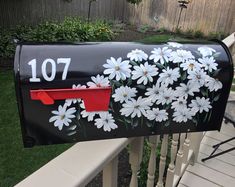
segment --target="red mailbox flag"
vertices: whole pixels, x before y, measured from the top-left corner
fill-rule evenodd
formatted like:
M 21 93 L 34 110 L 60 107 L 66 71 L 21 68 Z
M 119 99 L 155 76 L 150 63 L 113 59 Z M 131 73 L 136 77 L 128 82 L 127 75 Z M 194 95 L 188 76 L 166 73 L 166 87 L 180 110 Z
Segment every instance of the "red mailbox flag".
M 46 89 L 34 90 L 30 90 L 30 95 L 32 100 L 40 100 L 43 104 L 48 105 L 53 105 L 55 100 L 76 99 L 76 98 L 83 99 L 86 111 L 88 112 L 101 111 L 107 111 L 109 106 L 111 91 L 111 87 L 99 87 L 95 88 L 88 88 L 68 89 Z

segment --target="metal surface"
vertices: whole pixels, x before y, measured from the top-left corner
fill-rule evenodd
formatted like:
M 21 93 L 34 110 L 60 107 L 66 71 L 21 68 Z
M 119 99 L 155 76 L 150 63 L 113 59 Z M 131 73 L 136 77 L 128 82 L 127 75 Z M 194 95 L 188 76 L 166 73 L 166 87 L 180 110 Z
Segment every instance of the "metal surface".
M 189 43 L 179 44 L 180 48 L 173 47 L 174 43 L 149 45 L 148 44 L 121 42 L 109 42 L 107 43 L 90 43 L 68 44 L 23 44 L 17 46 L 15 58 L 15 73 L 16 91 L 24 143 L 25 146 L 41 145 L 72 142 L 101 139 L 140 136 L 159 134 L 186 132 L 193 132 L 213 130 L 219 130 L 221 125 L 232 81 L 233 71 L 231 57 L 226 47 L 220 43 L 214 42 L 205 42 Z M 192 95 L 187 95 L 186 104 L 191 112 L 190 103 L 197 98 L 209 98 L 211 108 L 207 111 L 203 109 L 196 114 L 185 121 L 177 122 L 175 112 L 177 109 L 172 108 L 172 103 L 181 99 L 177 96 L 171 102 L 163 104 L 162 99 L 157 102 L 152 102 L 142 111 L 140 117 L 137 112 L 135 116 L 127 114 L 122 108 L 128 108 L 127 101 L 119 102 L 116 100 L 114 95 L 121 86 L 127 86 L 137 91 L 130 101 L 139 99 L 141 105 L 150 98 L 151 94 L 147 96 L 146 91 L 155 85 L 164 71 L 168 69 L 176 70 L 178 68 L 180 76 L 175 79 L 172 83 L 168 83 L 167 89 L 172 89 L 176 93 L 177 87 L 182 86 L 181 83 L 193 82 L 193 79 L 188 79 L 189 75 L 187 70 L 183 70 L 181 64 L 186 62 L 171 63 L 174 59 L 166 63 L 154 62 L 154 59 L 147 59 L 140 61 L 131 60 L 128 54 L 133 50 L 139 49 L 143 51 L 150 57 L 155 47 L 157 49 L 166 47 L 171 50 L 171 55 L 178 50 L 182 50 L 190 52 L 196 61 L 203 56 L 197 48 L 204 46 L 208 47 L 213 50 L 211 57 L 215 60 L 216 68 L 211 71 L 203 69 L 207 74 L 222 83 L 222 89 L 211 91 L 206 83 L 197 91 Z M 86 85 L 85 89 L 91 86 L 92 81 L 95 85 L 93 75 L 98 80 L 97 75 L 108 81 L 112 89 L 112 96 L 110 97 L 109 112 L 109 116 L 103 111 L 95 111 L 101 113 L 87 113 L 79 98 L 75 98 L 67 102 L 65 100 L 53 100 L 53 102 L 45 95 L 46 99 L 52 105 L 45 105 L 39 100 L 31 100 L 30 90 L 60 90 L 72 88 L 73 85 Z M 129 74 L 132 78 L 128 77 L 128 72 L 126 72 L 126 79 L 122 78 L 118 80 L 117 76 L 113 78 L 103 72 L 108 68 L 103 66 L 112 57 L 116 60 L 122 58 L 121 62 L 126 61 L 131 65 Z M 153 80 L 147 79 L 147 83 L 139 81 L 140 78 L 133 79 L 133 72 L 146 65 L 147 60 L 148 64 L 157 68 L 158 74 L 152 76 Z M 157 120 L 151 120 L 149 110 L 157 109 L 164 110 L 167 115 L 167 119 Z M 72 113 L 59 116 L 60 111 L 68 110 Z M 94 100 L 103 102 L 103 97 L 99 97 L 95 93 Z M 68 121 L 62 124 L 58 122 L 70 115 L 76 117 L 67 117 Z M 159 84 L 163 84 L 166 78 L 162 78 Z M 67 72 L 65 72 L 67 63 L 69 62 Z M 97 87 L 104 86 L 96 84 Z M 53 119 L 52 117 L 58 115 Z

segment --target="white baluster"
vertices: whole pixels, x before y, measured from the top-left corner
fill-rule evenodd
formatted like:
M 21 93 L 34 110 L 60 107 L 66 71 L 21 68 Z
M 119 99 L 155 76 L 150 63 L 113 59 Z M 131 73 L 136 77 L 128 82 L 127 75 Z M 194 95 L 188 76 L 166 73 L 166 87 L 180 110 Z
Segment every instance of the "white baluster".
M 171 148 L 171 159 L 167 172 L 166 185 L 164 186 L 168 187 L 172 187 L 173 185 L 174 178 L 175 168 L 175 162 L 177 150 L 179 135 L 180 134 L 173 134 L 173 136 Z
M 186 133 L 181 133 L 180 138 L 180 145 L 179 149 L 177 153 L 176 164 L 175 171 L 176 175 L 181 176 L 181 171 L 183 160 L 183 154 L 184 156 L 183 147 L 186 135 Z
M 190 162 L 190 164 L 192 164 L 193 165 L 197 160 L 200 147 L 200 144 L 203 137 L 203 132 L 194 132 L 196 133 L 191 133 L 190 140 L 191 144 L 190 142 L 190 149 L 194 150 L 193 151 L 193 156 Z
M 103 170 L 103 187 L 117 187 L 118 170 L 118 156 L 116 156 Z
M 167 151 L 168 145 L 168 135 L 164 135 L 162 140 L 161 149 L 161 153 L 159 167 L 159 179 L 158 177 L 157 187 L 162 187 L 164 186 L 163 181 L 163 175 L 165 170 L 166 160 Z
M 183 163 L 186 164 L 187 164 L 188 160 L 188 156 L 190 147 L 190 137 L 191 133 L 187 133 L 186 136 L 186 138 L 184 142 L 183 149 L 184 154 L 183 157 Z
M 138 181 L 137 177 L 139 169 L 140 169 L 140 165 L 142 161 L 143 148 L 144 138 L 145 137 L 138 137 L 140 138 L 136 138 L 131 142 L 130 147 L 129 163 L 131 164 L 132 175 L 130 185 L 130 187 L 137 187 L 138 185 Z
M 149 160 L 148 168 L 148 172 L 147 187 L 152 187 L 154 186 L 154 182 L 156 166 L 156 149 L 158 144 L 159 138 L 159 136 L 150 136 L 149 139 L 149 143 L 151 148 L 151 152 Z

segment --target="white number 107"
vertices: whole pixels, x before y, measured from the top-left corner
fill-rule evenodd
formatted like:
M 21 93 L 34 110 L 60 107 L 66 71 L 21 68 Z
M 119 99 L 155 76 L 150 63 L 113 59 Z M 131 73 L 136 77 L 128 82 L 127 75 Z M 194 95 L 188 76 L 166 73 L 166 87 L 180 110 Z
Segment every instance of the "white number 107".
M 41 69 L 42 74 L 43 78 L 47 81 L 53 81 L 56 75 L 56 64 L 54 60 L 49 58 L 47 59 L 45 59 L 42 64 Z M 42 80 L 39 78 L 37 78 L 36 70 L 37 68 L 37 63 L 36 59 L 32 59 L 32 60 L 28 62 L 28 66 L 29 64 L 31 67 L 32 73 L 32 77 L 28 80 L 31 82 L 39 82 Z M 65 80 L 67 76 L 68 69 L 71 61 L 71 58 L 58 58 L 57 60 L 57 64 L 65 64 L 62 76 L 62 80 Z M 51 66 L 51 72 L 49 75 L 47 72 L 48 66 Z

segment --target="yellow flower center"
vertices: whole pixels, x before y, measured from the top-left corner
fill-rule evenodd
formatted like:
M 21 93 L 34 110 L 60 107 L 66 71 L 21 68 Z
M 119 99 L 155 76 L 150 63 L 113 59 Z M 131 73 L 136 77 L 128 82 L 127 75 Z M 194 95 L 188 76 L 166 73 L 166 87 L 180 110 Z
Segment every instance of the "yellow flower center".
M 60 117 L 62 121 L 65 117 L 65 115 L 62 115 Z
M 116 71 L 119 71 L 120 69 L 119 65 L 118 67 L 117 65 L 115 68 Z

